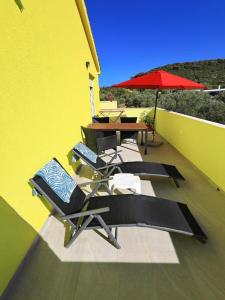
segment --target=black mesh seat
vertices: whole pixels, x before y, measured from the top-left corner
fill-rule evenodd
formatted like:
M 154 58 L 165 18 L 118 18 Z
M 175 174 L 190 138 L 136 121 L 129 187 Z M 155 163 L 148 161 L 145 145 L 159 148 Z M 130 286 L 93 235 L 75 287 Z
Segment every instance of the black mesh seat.
M 151 162 L 140 162 L 136 161 L 138 162 L 124 162 L 124 163 L 120 165 L 120 170 L 121 169 L 123 173 L 135 173 L 136 175 L 143 176 L 154 176 L 169 177 L 180 180 L 184 180 L 184 178 L 174 165 L 170 165 L 157 163 Z M 114 172 L 118 172 L 117 170 Z
M 197 237 L 205 236 L 201 229 L 193 217 L 187 206 L 187 205 L 180 203 L 156 197 L 141 195 L 134 195 L 131 194 L 127 195 L 118 195 L 106 196 L 92 197 L 89 202 L 88 209 L 94 209 L 107 206 L 110 208 L 110 211 L 104 214 L 104 221 L 110 227 L 134 225 L 142 227 L 149 227 L 172 232 L 178 232 Z M 94 219 L 89 225 L 88 227 L 94 227 L 99 226 L 98 222 Z
M 181 203 L 160 198 L 142 195 L 125 194 L 121 195 L 97 196 L 98 197 L 91 196 L 87 198 L 78 185 L 74 189 L 71 195 L 69 203 L 65 203 L 40 176 L 36 175 L 30 181 L 36 190 L 38 194 L 45 197 L 57 211 L 60 215 L 62 221 L 69 222 L 73 229 L 73 233 L 68 244 L 69 245 L 76 239 L 83 230 L 88 229 L 94 229 L 95 231 L 100 228 L 104 229 L 108 236 L 106 239 L 116 247 L 120 248 L 115 236 L 111 233 L 111 228 L 115 227 L 117 233 L 117 228 L 121 226 L 131 227 L 133 226 L 148 227 L 171 232 L 175 232 L 195 237 L 203 242 L 207 240 L 206 236 L 191 213 L 186 205 Z
M 125 173 L 129 173 L 134 174 L 138 176 L 172 178 L 177 186 L 179 186 L 177 180 L 185 180 L 181 173 L 177 170 L 176 166 L 171 165 L 152 162 L 137 161 L 131 162 L 124 162 L 116 164 L 112 164 L 108 165 L 104 160 L 98 157 L 96 163 L 94 163 L 86 158 L 86 157 L 75 148 L 74 147 L 73 152 L 76 157 L 79 157 L 102 176 L 112 175 L 120 172 Z
M 138 224 L 146 226 L 155 226 L 169 228 L 173 228 L 177 230 L 190 232 L 191 234 L 191 229 L 187 222 L 184 218 L 180 209 L 177 203 L 169 200 L 161 199 L 157 197 L 153 197 L 142 195 L 135 195 L 130 194 L 126 195 L 120 195 L 106 196 L 92 197 L 89 202 L 88 209 L 100 208 L 106 205 L 110 207 L 110 212 L 104 214 L 104 220 L 107 225 L 114 225 L 119 224 L 123 225 L 132 224 Z M 94 220 L 90 225 L 90 226 L 95 224 L 97 227 L 97 223 Z

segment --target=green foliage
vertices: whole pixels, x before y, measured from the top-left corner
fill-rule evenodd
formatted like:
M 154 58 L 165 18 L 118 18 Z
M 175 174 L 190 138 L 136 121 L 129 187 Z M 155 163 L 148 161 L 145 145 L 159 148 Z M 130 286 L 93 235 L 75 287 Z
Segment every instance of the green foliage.
M 126 89 L 108 88 L 101 88 L 100 99 L 103 101 L 108 101 L 109 99 L 109 95 L 111 94 L 113 95 L 113 99 L 117 100 L 118 104 L 118 106 L 135 107 L 150 107 L 154 105 L 155 99 L 155 91 L 149 90 L 130 90 Z
M 145 123 L 145 124 L 149 126 L 153 126 L 154 125 L 154 121 L 153 114 L 152 110 L 145 110 L 145 112 L 144 110 L 140 116 L 140 121 Z
M 178 92 L 163 94 L 159 100 L 159 104 L 158 106 L 166 109 L 171 110 L 184 114 L 211 121 L 220 123 L 225 124 L 225 98 L 224 102 L 217 98 L 222 97 L 220 95 L 213 97 L 208 94 L 209 93 L 194 91 L 176 91 Z
M 220 123 L 225 124 L 225 93 L 220 93 L 216 96 L 210 96 L 209 94 L 202 91 L 167 91 L 163 90 L 161 94 L 158 101 L 158 106 L 167 110 L 175 111 L 181 113 L 208 120 Z M 115 100 L 117 100 L 119 106 L 132 107 L 153 107 L 155 103 L 155 91 L 145 90 L 141 91 L 135 90 L 101 88 L 101 100 L 107 100 L 108 93 L 112 93 Z
M 206 60 L 193 62 L 189 62 L 170 64 L 159 67 L 151 70 L 145 73 L 139 73 L 133 77 L 137 77 L 145 74 L 155 70 L 162 69 L 172 73 L 201 83 L 206 85 L 210 89 L 217 88 L 220 83 L 221 86 L 225 86 L 225 59 L 216 59 L 214 60 Z
M 179 91 L 163 90 L 158 101 L 158 106 L 165 109 L 174 111 L 185 114 L 219 123 L 225 124 L 225 92 L 220 92 L 217 96 L 212 96 L 205 92 L 193 91 Z M 208 60 L 196 62 L 182 63 L 178 63 L 164 66 L 156 69 L 163 69 L 175 74 L 204 84 L 209 88 L 217 88 L 219 84 L 225 87 L 225 59 L 218 59 L 216 60 Z M 111 97 L 118 102 L 118 106 L 133 107 L 153 107 L 155 103 L 156 90 L 133 90 L 102 87 L 100 95 L 101 100 L 110 100 Z M 135 77 L 145 74 L 141 73 L 133 77 Z
M 223 101 L 221 102 L 225 103 L 225 91 L 219 93 L 217 93 L 219 94 L 214 97 L 217 101 Z

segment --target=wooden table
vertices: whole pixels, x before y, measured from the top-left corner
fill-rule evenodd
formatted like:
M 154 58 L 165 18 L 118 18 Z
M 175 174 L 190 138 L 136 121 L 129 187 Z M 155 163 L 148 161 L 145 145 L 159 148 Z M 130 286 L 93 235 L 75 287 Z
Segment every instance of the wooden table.
M 88 126 L 88 127 L 98 131 L 141 131 L 142 133 L 142 144 L 144 144 L 145 148 L 145 152 L 143 153 L 147 154 L 147 143 L 148 129 L 145 123 L 94 123 L 89 125 Z M 145 132 L 145 135 L 143 135 L 143 132 Z
M 114 123 L 115 121 L 116 123 L 118 119 L 119 121 L 120 116 L 124 113 L 125 109 L 121 108 L 117 108 L 113 109 L 101 109 L 99 110 L 99 114 L 102 114 L 103 116 L 107 116 L 108 114 L 118 112 L 119 114 L 113 122 Z

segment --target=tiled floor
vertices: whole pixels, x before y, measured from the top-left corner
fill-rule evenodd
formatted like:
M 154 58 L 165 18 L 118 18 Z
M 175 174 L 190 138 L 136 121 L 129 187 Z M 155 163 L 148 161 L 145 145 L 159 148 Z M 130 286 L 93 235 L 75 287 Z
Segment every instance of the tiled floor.
M 8 299 L 29 299 L 33 300 L 50 299 L 74 299 L 78 300 L 89 299 L 161 299 L 205 299 L 225 299 L 225 194 L 216 190 L 216 186 L 179 153 L 165 141 L 160 148 L 150 148 L 147 156 L 142 155 L 137 147 L 127 144 L 122 153 L 124 160 L 135 160 L 158 161 L 166 163 L 175 164 L 186 179 L 178 189 L 171 180 L 165 179 L 142 180 L 142 193 L 187 203 L 192 212 L 208 236 L 209 240 L 205 245 L 190 237 L 144 228 L 119 228 L 119 242 L 123 248 L 118 251 L 92 231 L 85 231 L 69 249 L 63 248 L 64 229 L 62 224 L 51 216 L 41 234 L 41 240 L 19 275 L 16 282 L 8 295 Z M 89 180 L 93 175 L 85 165 L 79 175 L 75 175 L 76 180 L 80 182 Z

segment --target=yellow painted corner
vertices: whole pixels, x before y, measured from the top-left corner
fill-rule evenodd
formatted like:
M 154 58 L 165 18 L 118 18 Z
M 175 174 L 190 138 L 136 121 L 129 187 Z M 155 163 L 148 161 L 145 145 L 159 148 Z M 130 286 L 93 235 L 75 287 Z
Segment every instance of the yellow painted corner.
M 1 218 L 5 223 L 5 228 L 0 227 L 0 233 L 6 242 L 0 246 L 0 275 L 1 281 L 0 290 L 1 294 L 32 242 L 34 237 L 40 230 L 48 216 L 49 212 L 38 197 L 32 197 L 32 192 L 28 181 L 41 167 L 53 157 L 56 157 L 72 175 L 73 170 L 68 161 L 68 154 L 74 145 L 81 139 L 80 126 L 91 122 L 91 113 L 89 79 L 90 72 L 94 78 L 95 106 L 99 106 L 99 97 L 98 74 L 92 51 L 75 1 L 67 0 L 63 2 L 59 0 L 52 0 L 42 3 L 35 1 L 21 0 L 25 10 L 21 12 L 14 1 L 2 0 L 0 4 L 0 28 L 1 36 L 0 59 L 0 132 L 1 139 L 0 156 L 1 179 L 0 196 L 0 208 Z M 16 255 L 14 240 L 9 239 L 13 224 L 17 243 Z M 90 61 L 90 70 L 86 66 L 86 61 Z M 13 259 L 9 259 L 13 255 Z

